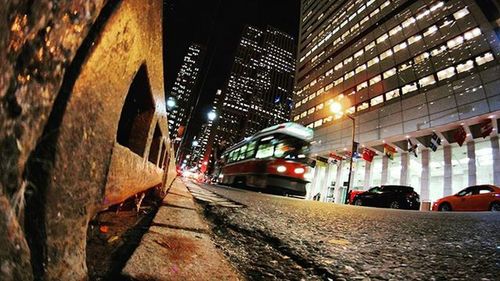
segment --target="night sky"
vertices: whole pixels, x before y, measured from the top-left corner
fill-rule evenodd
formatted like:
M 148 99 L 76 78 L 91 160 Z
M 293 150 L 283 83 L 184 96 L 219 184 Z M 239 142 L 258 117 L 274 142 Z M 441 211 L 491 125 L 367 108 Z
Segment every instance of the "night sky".
M 217 89 L 223 89 L 226 83 L 243 28 L 247 24 L 262 28 L 268 25 L 275 27 L 298 39 L 300 0 L 165 0 L 165 32 L 164 36 L 165 45 L 164 50 L 166 91 L 169 92 L 172 86 L 188 48 L 191 43 L 198 43 L 208 48 L 201 74 L 200 80 L 201 86 L 200 99 L 193 124 L 189 129 L 189 134 L 197 134 L 200 126 L 204 120 L 210 104 Z

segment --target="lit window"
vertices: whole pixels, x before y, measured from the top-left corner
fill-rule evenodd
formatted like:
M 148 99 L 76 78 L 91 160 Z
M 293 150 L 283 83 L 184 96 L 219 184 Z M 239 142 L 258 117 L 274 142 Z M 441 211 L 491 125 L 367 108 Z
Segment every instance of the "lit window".
M 323 119 L 323 123 L 331 122 L 333 120 L 333 116 L 329 116 Z
M 384 9 L 386 7 L 390 5 L 390 0 L 387 0 L 387 1 L 383 3 L 380 7 L 380 9 Z
M 318 96 L 324 92 L 325 91 L 324 88 L 319 89 L 316 93 L 317 95 Z
M 426 60 L 430 56 L 428 52 L 424 52 L 424 53 L 417 55 L 414 59 L 415 64 L 418 64 Z
M 425 37 L 426 37 L 433 34 L 438 30 L 436 26 L 434 25 L 430 27 L 423 33 L 424 38 Z
M 307 112 L 305 111 L 301 113 L 300 117 L 303 118 L 307 116 Z
M 386 100 L 386 101 L 396 98 L 400 96 L 399 89 L 395 89 L 395 90 L 390 91 L 386 93 L 385 92 Z
M 407 47 L 407 43 L 406 42 L 402 42 L 404 43 L 399 44 L 394 47 L 394 53 L 395 53 L 401 50 L 406 48 Z
M 369 16 L 364 17 L 362 20 L 361 20 L 359 24 L 362 25 L 369 20 Z
M 474 66 L 473 61 L 471 60 L 469 60 L 464 63 L 460 64 L 457 65 L 456 69 L 458 73 L 461 73 L 469 70 L 473 68 Z
M 371 0 L 367 2 L 366 5 L 367 6 L 369 6 L 375 2 L 375 0 Z
M 302 100 L 302 104 L 304 104 L 308 101 L 308 97 L 307 97 Z
M 433 12 L 439 8 L 441 8 L 444 4 L 444 2 L 443 1 L 439 1 L 439 2 L 435 4 L 430 8 L 431 12 Z
M 343 63 L 345 64 L 343 65 L 346 65 L 352 61 L 354 59 L 351 57 L 349 57 L 345 59 Z
M 355 112 L 355 107 L 353 106 L 349 108 L 346 110 L 347 115 L 348 114 L 351 114 Z
M 356 58 L 360 57 L 363 53 L 364 52 L 362 48 L 361 50 L 360 50 L 354 54 L 354 58 Z
M 462 36 L 458 36 L 448 41 L 447 44 L 448 48 L 450 48 L 450 49 L 455 47 L 463 43 L 464 39 Z
M 475 28 L 469 31 L 464 34 L 464 38 L 467 40 L 470 40 L 480 35 L 481 35 L 481 31 L 480 28 Z
M 437 48 L 432 50 L 431 52 L 431 56 L 436 56 L 442 53 L 447 50 L 447 47 L 444 45 L 441 46 Z
M 367 102 L 363 102 L 362 104 L 358 105 L 356 109 L 358 112 L 366 109 L 369 107 L 369 103 Z
M 332 69 L 328 70 L 325 74 L 327 76 L 332 75 L 334 70 Z
M 377 8 L 370 13 L 370 17 L 372 18 L 377 14 L 378 14 L 380 10 L 378 9 L 380 8 Z
M 388 39 L 389 36 L 386 34 L 385 34 L 381 35 L 381 36 L 377 38 L 376 43 L 379 44 L 383 42 Z
M 336 86 L 342 83 L 343 81 L 343 77 L 341 77 L 337 79 L 334 81 L 334 86 Z M 346 76 L 347 78 L 347 75 Z
M 362 83 L 358 85 L 357 84 L 356 90 L 359 91 L 363 89 L 368 87 L 368 83 L 366 81 Z
M 359 23 L 356 23 L 356 24 L 352 26 L 350 30 L 352 34 L 358 27 L 359 29 Z
M 363 5 L 359 8 L 358 9 L 357 13 L 359 14 L 367 8 L 365 7 L 367 6 Z
M 493 54 L 490 52 L 488 52 L 481 56 L 476 57 L 476 59 L 475 60 L 478 65 L 482 65 L 483 64 L 491 61 L 494 60 Z
M 402 94 L 404 95 L 406 94 L 414 91 L 417 90 L 417 83 L 415 82 L 408 84 L 402 87 Z
M 337 64 L 334 68 L 335 71 L 337 71 L 343 67 L 343 63 L 341 62 Z
M 325 86 L 324 90 L 325 88 L 325 92 L 329 90 L 333 87 L 333 83 L 331 83 L 326 86 Z
M 314 127 L 318 127 L 322 125 L 323 123 L 323 119 L 320 119 L 314 122 Z
M 297 116 L 294 117 L 293 120 L 296 121 L 301 117 L 297 115 Z
M 450 25 L 455 22 L 454 20 L 447 18 L 449 19 L 445 19 L 444 23 L 443 21 L 442 24 L 438 27 L 441 28 L 445 27 L 449 25 Z
M 398 25 L 398 26 L 395 27 L 389 31 L 389 36 L 393 36 L 395 35 L 402 30 L 402 27 Z
M 377 104 L 383 103 L 384 99 L 384 96 L 382 95 L 375 97 L 371 99 L 370 104 L 372 106 L 379 105 Z
M 375 57 L 373 58 L 367 62 L 367 67 L 369 67 L 379 62 L 379 58 L 377 57 Z
M 310 129 L 314 128 L 314 125 L 315 124 L 311 123 L 309 124 L 305 127 L 310 128 L 312 128 Z
M 316 93 L 314 93 L 310 95 L 308 99 L 311 100 L 316 97 Z
M 314 86 L 316 84 L 317 80 L 316 79 L 312 81 L 311 81 L 309 85 L 310 85 L 310 87 Z
M 402 27 L 405 28 L 416 22 L 415 18 L 411 17 L 409 18 L 403 22 L 402 23 Z
M 324 108 L 324 104 L 322 103 L 316 106 L 316 111 L 318 111 Z
M 425 9 L 415 17 L 417 18 L 415 19 L 419 20 L 430 14 L 430 11 L 426 9 Z
M 391 68 L 393 69 L 390 69 L 384 72 L 383 74 L 383 78 L 386 79 L 396 74 L 396 68 Z
M 390 57 L 393 53 L 391 49 L 386 50 L 388 51 L 383 52 L 380 56 L 380 60 L 384 60 L 385 58 Z
M 361 64 L 363 65 L 358 66 L 355 71 L 356 73 L 357 74 L 358 74 L 366 69 L 366 65 L 365 64 Z
M 433 75 L 430 75 L 420 79 L 419 82 L 420 87 L 424 87 L 435 84 L 435 79 Z
M 451 77 L 455 75 L 455 68 L 452 66 L 438 72 L 437 71 L 438 80 L 440 80 L 440 81 Z
M 373 85 L 381 81 L 382 79 L 381 75 L 378 75 L 374 77 L 369 80 L 370 85 Z
M 299 108 L 297 107 L 301 106 L 302 102 L 301 104 L 301 101 L 300 101 L 296 103 L 295 108 Z
M 375 41 L 370 42 L 368 45 L 365 46 L 365 51 L 367 51 L 373 48 L 373 46 L 374 48 L 376 44 Z
M 415 35 L 409 38 L 408 40 L 408 44 L 410 45 L 421 40 L 422 39 L 422 35 L 416 34 L 418 35 Z
M 458 11 L 453 14 L 454 18 L 457 20 L 464 17 L 465 16 L 469 14 L 469 12 L 467 8 L 468 7 L 464 7 L 464 8 Z
M 314 113 L 315 112 L 315 108 L 313 107 L 314 108 L 310 108 L 307 112 L 308 115 Z
M 398 71 L 400 72 L 405 71 L 405 70 L 410 68 L 412 65 L 412 61 L 408 61 L 404 63 L 400 65 L 399 64 Z

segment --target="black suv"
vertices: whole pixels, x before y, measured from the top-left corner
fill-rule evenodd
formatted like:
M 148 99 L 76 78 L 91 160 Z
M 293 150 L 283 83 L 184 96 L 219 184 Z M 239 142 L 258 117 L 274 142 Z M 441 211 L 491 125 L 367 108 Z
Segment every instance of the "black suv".
M 359 194 L 354 197 L 354 205 L 363 206 L 381 207 L 399 209 L 419 210 L 420 206 L 420 200 L 419 196 L 412 187 L 406 186 L 388 185 L 384 185 L 379 187 L 374 187 L 365 192 Z

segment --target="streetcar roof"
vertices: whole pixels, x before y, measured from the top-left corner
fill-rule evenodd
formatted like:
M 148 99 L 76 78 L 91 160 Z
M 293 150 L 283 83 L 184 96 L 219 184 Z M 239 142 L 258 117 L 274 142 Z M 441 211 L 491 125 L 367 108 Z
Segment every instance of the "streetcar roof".
M 283 134 L 291 136 L 306 141 L 311 141 L 313 138 L 313 130 L 309 128 L 303 126 L 297 123 L 292 122 L 288 122 L 269 127 L 262 130 L 256 133 L 256 134 L 241 141 L 227 149 L 226 152 L 228 152 L 245 144 L 253 140 L 270 135 L 277 134 Z

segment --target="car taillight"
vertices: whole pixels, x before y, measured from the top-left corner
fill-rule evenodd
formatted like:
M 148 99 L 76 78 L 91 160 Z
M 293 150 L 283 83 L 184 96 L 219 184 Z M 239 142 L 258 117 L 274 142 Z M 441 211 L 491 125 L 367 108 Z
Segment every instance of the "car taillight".
M 277 167 L 276 170 L 281 173 L 282 173 L 286 172 L 287 168 L 283 165 L 281 165 Z
M 294 169 L 294 173 L 299 174 L 303 174 L 305 171 L 305 169 L 301 167 L 297 168 Z

